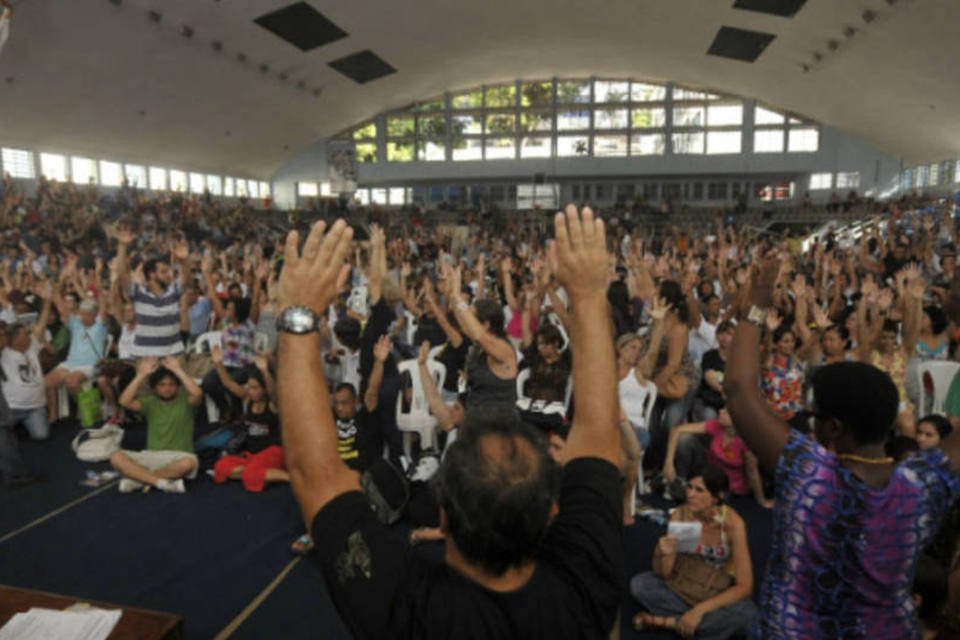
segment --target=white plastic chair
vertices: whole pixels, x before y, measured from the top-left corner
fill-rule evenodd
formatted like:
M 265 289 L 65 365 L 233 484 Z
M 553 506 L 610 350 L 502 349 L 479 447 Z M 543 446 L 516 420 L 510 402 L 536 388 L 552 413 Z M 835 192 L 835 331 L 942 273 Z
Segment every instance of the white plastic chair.
M 535 400 L 526 395 L 525 391 L 525 387 L 531 375 L 531 369 L 528 367 L 519 372 L 516 379 L 517 395 L 516 405 L 520 410 L 550 415 L 558 415 L 562 416 L 566 415 L 569 401 L 572 384 L 572 379 L 568 381 L 565 398 L 567 402 L 554 401 L 550 402 L 543 400 Z
M 658 396 L 658 389 L 653 381 L 648 380 L 644 386 L 648 392 L 644 402 L 642 414 L 643 423 L 643 427 L 649 431 L 652 419 L 654 407 Z M 641 455 L 638 464 L 638 470 L 637 483 L 635 487 L 634 495 L 644 495 L 649 493 L 649 488 L 644 480 L 643 459 L 645 451 L 641 451 Z M 635 516 L 636 505 L 634 501 L 633 507 Z
M 929 375 L 932 382 L 933 389 L 932 406 L 929 413 L 945 415 L 945 403 L 951 385 L 954 378 L 960 370 L 960 363 L 948 361 L 933 361 L 921 362 L 917 368 L 917 383 L 919 391 L 919 398 L 917 411 L 923 414 L 927 403 L 926 392 L 924 381 L 925 376 Z
M 421 377 L 418 363 L 414 358 L 400 362 L 397 366 L 400 375 L 409 374 L 411 386 L 411 396 L 409 402 L 409 411 L 404 412 L 404 396 L 403 392 L 398 396 L 396 408 L 396 421 L 398 429 L 404 433 L 404 453 L 408 460 L 412 460 L 412 434 L 417 433 L 420 437 L 420 445 L 421 451 L 435 447 L 435 432 L 437 424 L 437 418 L 431 413 Z M 446 367 L 442 363 L 432 360 L 427 360 L 427 367 L 436 385 L 441 385 L 446 373 Z
M 419 346 L 414 344 L 414 339 L 417 328 L 417 322 L 415 316 L 409 311 L 405 309 L 403 312 L 405 320 L 405 327 L 404 325 L 406 344 L 413 346 Z
M 559 317 L 556 313 L 552 312 L 547 315 L 547 320 L 558 329 L 562 338 L 562 343 L 560 349 L 562 351 L 566 351 L 569 346 L 569 337 Z
M 222 335 L 220 331 L 209 331 L 197 337 L 194 347 L 195 352 L 199 354 L 210 353 L 214 345 L 221 346 Z M 219 411 L 214 400 L 205 394 L 205 405 L 209 424 L 216 423 L 219 419 Z M 202 385 L 202 378 L 194 380 L 198 385 Z
M 262 332 L 254 332 L 253 345 L 255 353 L 262 353 L 268 351 L 269 341 L 269 336 Z

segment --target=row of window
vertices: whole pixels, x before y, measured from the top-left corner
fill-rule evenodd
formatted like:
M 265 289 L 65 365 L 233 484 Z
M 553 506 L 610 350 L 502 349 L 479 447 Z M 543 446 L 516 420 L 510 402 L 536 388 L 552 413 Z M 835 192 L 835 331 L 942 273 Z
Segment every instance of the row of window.
M 948 185 L 960 182 L 960 159 L 925 165 L 906 170 L 901 174 L 900 181 L 901 188 L 905 190 Z
M 812 191 L 837 189 L 838 190 L 854 190 L 860 188 L 860 172 L 839 172 L 835 173 L 826 172 L 811 174 L 809 185 L 809 189 Z
M 51 180 L 81 184 L 98 184 L 105 187 L 120 187 L 125 179 L 130 186 L 143 189 L 199 194 L 207 192 L 214 196 L 268 198 L 271 194 L 270 182 L 154 167 L 42 152 L 38 154 L 26 150 L 3 147 L 0 151 L 0 172 L 9 173 L 12 177 L 32 179 L 39 175 Z
M 616 80 L 553 80 L 545 82 L 518 82 L 450 94 L 420 103 L 402 111 L 386 113 L 345 133 L 353 141 L 358 162 L 458 161 L 581 156 L 605 157 L 680 154 L 743 153 L 742 127 L 753 127 L 753 153 L 814 152 L 819 149 L 819 130 L 809 123 L 740 99 L 664 85 Z M 752 125 L 748 117 L 748 109 L 752 109 Z

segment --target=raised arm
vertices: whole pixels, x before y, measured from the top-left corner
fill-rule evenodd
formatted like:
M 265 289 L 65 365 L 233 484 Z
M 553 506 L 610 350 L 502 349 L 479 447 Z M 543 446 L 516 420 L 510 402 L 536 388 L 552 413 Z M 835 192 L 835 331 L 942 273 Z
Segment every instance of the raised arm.
M 702 434 L 706 433 L 705 422 L 701 422 L 677 426 L 670 431 L 663 467 L 664 478 L 668 481 L 672 481 L 676 478 L 675 459 L 677 447 L 681 436 L 685 434 Z
M 223 319 L 226 314 L 225 308 L 217 293 L 212 274 L 213 260 L 205 256 L 201 262 L 201 273 L 206 290 L 207 297 L 210 301 L 216 318 Z
M 162 361 L 162 365 L 172 372 L 179 380 L 184 389 L 188 393 L 189 399 L 190 406 L 198 406 L 203 400 L 203 392 L 201 388 L 184 370 L 181 362 L 177 356 L 166 356 Z
M 121 290 L 129 293 L 131 282 L 131 277 L 128 253 L 129 246 L 133 240 L 133 233 L 126 225 L 120 224 L 117 234 L 118 247 L 115 266 Z
M 442 266 L 445 289 L 452 304 L 459 325 L 464 333 L 487 354 L 489 358 L 501 364 L 515 376 L 517 364 L 516 353 L 511 345 L 505 340 L 495 335 L 482 325 L 461 293 L 461 280 L 460 269 L 444 264 Z
M 555 241 L 550 250 L 553 271 L 570 296 L 572 308 L 570 331 L 570 348 L 572 353 L 574 402 L 577 409 L 566 447 L 566 460 L 586 457 L 602 458 L 619 467 L 621 460 L 620 428 L 618 420 L 620 413 L 616 361 L 613 345 L 613 333 L 606 293 L 608 278 L 605 225 L 587 207 L 580 214 L 572 204 L 564 213 L 555 216 Z
M 418 365 L 423 386 L 430 410 L 438 422 L 438 426 L 445 431 L 449 431 L 455 426 L 450 409 L 442 399 L 441 395 L 431 375 L 427 364 L 430 348 L 430 342 L 424 341 L 420 347 L 418 355 Z
M 384 374 L 384 365 L 392 350 L 392 343 L 390 339 L 387 335 L 380 336 L 373 349 L 374 361 L 364 395 L 363 401 L 367 411 L 372 413 L 377 409 L 379 402 L 379 393 Z
M 123 391 L 118 399 L 118 403 L 126 409 L 136 412 L 142 411 L 142 406 L 140 402 L 137 398 L 141 386 L 153 372 L 157 370 L 159 363 L 155 357 L 145 357 L 138 361 L 136 375 Z
M 725 370 L 724 388 L 727 399 L 727 405 L 737 431 L 765 468 L 774 469 L 786 444 L 789 433 L 789 426 L 771 410 L 766 400 L 761 396 L 759 388 L 760 364 L 760 326 L 745 319 L 738 324 Z M 755 308 L 769 310 L 772 305 L 773 290 L 779 273 L 779 265 L 777 259 L 771 256 L 765 260 L 759 273 L 754 276 L 749 300 Z
M 223 364 L 223 355 L 221 346 L 216 344 L 211 347 L 211 356 L 214 367 L 223 386 L 232 394 L 237 397 L 242 398 L 246 397 L 246 390 L 233 379 Z
M 254 365 L 260 372 L 264 379 L 266 386 L 266 391 L 269 398 L 272 403 L 276 403 L 277 399 L 277 392 L 275 380 L 270 370 L 269 365 L 268 355 L 264 353 L 257 353 L 253 358 Z
M 360 490 L 359 476 L 344 464 L 338 453 L 338 442 L 329 398 L 320 357 L 320 338 L 316 330 L 302 335 L 282 331 L 279 336 L 278 374 L 277 378 L 280 418 L 283 425 L 283 442 L 293 490 L 308 528 L 319 510 L 334 498 L 346 492 Z M 325 235 L 326 225 L 322 220 L 314 226 L 304 244 L 302 254 L 298 249 L 298 234 L 294 231 L 288 235 L 284 252 L 284 265 L 279 284 L 279 312 L 294 306 L 306 306 L 319 318 L 324 318 L 328 307 L 348 278 L 349 266 L 346 261 L 354 231 L 339 219 Z
M 450 322 L 447 317 L 446 309 L 440 306 L 437 300 L 433 284 L 429 277 L 425 277 L 423 283 L 424 298 L 427 306 L 432 312 L 437 322 L 443 331 L 449 344 L 457 349 L 463 342 L 463 336 Z

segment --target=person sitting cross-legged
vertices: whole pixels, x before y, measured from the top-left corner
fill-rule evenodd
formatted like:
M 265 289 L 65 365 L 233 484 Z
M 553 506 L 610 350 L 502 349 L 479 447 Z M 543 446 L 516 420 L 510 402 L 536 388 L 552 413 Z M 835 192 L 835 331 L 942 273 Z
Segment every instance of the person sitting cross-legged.
M 124 476 L 118 487 L 122 493 L 131 492 L 148 485 L 169 493 L 183 493 L 185 489 L 183 478 L 195 479 L 199 463 L 193 452 L 194 419 L 193 410 L 203 399 L 202 389 L 184 371 L 177 357 L 168 356 L 163 359 L 162 367 L 156 358 L 148 357 L 140 361 L 135 378 L 120 396 L 119 403 L 126 409 L 140 413 L 145 417 L 147 425 L 147 449 L 143 451 L 119 451 L 110 456 L 111 465 Z M 137 395 L 145 380 L 153 393 L 138 399 Z

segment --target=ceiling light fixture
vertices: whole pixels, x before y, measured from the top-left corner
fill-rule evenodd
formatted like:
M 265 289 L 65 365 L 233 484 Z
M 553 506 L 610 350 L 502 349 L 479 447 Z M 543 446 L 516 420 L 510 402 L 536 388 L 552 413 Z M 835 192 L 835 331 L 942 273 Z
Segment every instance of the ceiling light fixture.
M 298 81 L 296 85 L 297 89 L 302 90 L 304 90 L 306 85 L 305 86 L 305 82 L 301 80 L 302 81 Z
M 268 65 L 264 63 L 260 64 L 259 69 L 262 73 L 267 73 L 269 70 L 269 65 Z
M 284 81 L 288 80 L 289 76 L 287 72 L 281 72 L 279 75 L 280 81 Z
M 862 14 L 862 18 L 864 22 L 868 24 L 872 22 L 876 19 L 877 15 L 873 10 L 867 9 Z
M 161 22 L 162 18 L 162 14 L 154 10 L 150 10 L 147 15 L 150 21 L 157 23 Z
M 109 2 L 115 6 L 121 6 L 123 1 L 124 0 L 109 0 Z
M 820 52 L 815 52 L 813 55 L 813 59 L 815 63 L 819 63 L 823 60 L 823 56 Z
M 183 37 L 188 38 L 192 38 L 194 34 L 194 29 L 185 24 L 180 26 L 180 33 Z
M 855 27 L 849 26 L 848 26 L 844 29 L 843 33 L 846 38 L 851 38 L 855 35 L 856 31 Z
M 214 40 L 211 44 L 213 50 L 216 51 L 222 51 L 223 47 L 223 43 L 222 42 L 218 40 Z
M 835 40 L 832 39 L 828 41 L 827 45 L 829 50 L 832 51 L 836 51 L 839 47 L 839 42 Z
M 248 58 L 246 54 L 241 52 L 237 54 L 237 61 L 241 63 L 245 63 L 246 62 Z
M 315 98 L 321 97 L 320 96 L 322 92 L 321 89 L 314 89 L 312 93 Z

